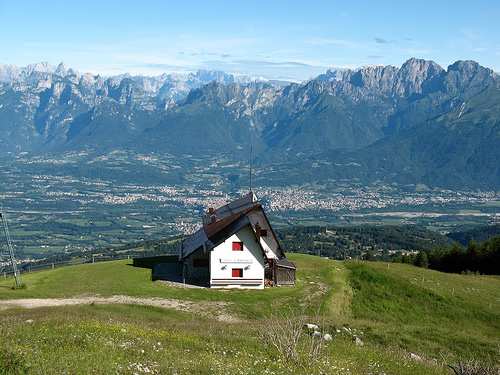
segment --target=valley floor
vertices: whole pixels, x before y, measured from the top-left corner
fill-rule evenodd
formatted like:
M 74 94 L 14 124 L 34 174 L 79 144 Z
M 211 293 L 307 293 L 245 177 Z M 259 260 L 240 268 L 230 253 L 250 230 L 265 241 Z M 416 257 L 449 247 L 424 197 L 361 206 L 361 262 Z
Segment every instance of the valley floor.
M 449 374 L 448 365 L 468 358 L 499 366 L 500 330 L 500 277 L 445 274 L 401 264 L 358 262 L 343 263 L 306 255 L 293 254 L 289 257 L 298 264 L 297 286 L 293 288 L 271 288 L 261 291 L 186 289 L 150 281 L 149 270 L 131 267 L 127 261 L 108 262 L 67 267 L 24 275 L 25 289 L 11 290 L 12 280 L 0 280 L 0 374 L 61 374 L 114 373 L 201 374 Z M 274 347 L 265 333 L 277 326 L 286 337 L 286 327 L 302 321 L 319 324 L 322 334 L 332 334 L 333 341 L 325 341 L 311 356 L 310 345 L 314 340 L 305 332 L 299 340 L 295 358 L 288 359 Z

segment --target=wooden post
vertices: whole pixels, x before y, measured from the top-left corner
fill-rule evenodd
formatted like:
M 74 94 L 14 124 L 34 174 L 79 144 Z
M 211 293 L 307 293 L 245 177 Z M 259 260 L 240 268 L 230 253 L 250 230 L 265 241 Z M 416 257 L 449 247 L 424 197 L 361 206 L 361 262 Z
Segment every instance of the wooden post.
M 53 262 L 52 264 L 52 269 L 56 268 L 55 267 L 55 264 Z
M 276 264 L 274 260 L 273 261 L 273 286 L 274 286 L 278 285 L 277 280 Z

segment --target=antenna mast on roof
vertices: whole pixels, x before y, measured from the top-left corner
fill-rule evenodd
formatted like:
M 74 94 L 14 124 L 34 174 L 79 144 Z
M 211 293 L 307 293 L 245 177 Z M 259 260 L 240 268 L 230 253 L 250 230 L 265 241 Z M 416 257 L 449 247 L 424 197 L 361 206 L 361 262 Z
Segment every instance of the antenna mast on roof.
M 17 267 L 17 263 L 15 257 L 14 251 L 11 240 L 10 233 L 8 228 L 6 216 L 2 206 L 0 206 L 0 219 L 2 228 L 4 232 L 5 240 L 7 247 L 8 254 L 6 254 L 10 261 L 12 269 L 13 274 L 15 279 L 16 287 L 21 287 L 22 285 L 21 277 Z
M 250 120 L 250 147 L 249 166 L 249 191 L 252 192 L 252 163 L 253 145 L 253 132 L 254 124 L 252 120 Z
M 253 152 L 252 142 L 250 145 L 250 151 L 249 168 L 249 191 L 252 192 L 252 150 Z

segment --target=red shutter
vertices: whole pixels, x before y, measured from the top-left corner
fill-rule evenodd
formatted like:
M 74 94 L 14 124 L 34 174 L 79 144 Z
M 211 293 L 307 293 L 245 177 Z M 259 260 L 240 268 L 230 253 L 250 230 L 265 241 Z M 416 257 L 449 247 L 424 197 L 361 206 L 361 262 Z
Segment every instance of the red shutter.
M 243 269 L 239 268 L 238 269 L 234 268 L 232 270 L 232 277 L 241 277 L 239 278 L 243 277 Z
M 241 242 L 233 242 L 232 245 L 232 250 L 235 251 L 242 251 L 243 249 L 243 243 Z

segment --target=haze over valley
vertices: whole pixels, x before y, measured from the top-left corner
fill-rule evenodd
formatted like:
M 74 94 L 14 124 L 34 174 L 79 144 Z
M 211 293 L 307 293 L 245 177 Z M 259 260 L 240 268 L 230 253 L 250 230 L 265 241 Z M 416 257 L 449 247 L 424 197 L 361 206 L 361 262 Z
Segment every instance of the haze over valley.
M 275 0 L 235 1 L 166 0 L 0 1 L 0 374 L 267 375 L 500 375 L 500 4 L 486 0 L 402 1 Z
M 499 152 L 500 78 L 495 72 L 472 61 L 458 61 L 445 69 L 431 61 L 412 58 L 399 67 L 376 66 L 328 71 L 311 80 L 300 83 L 272 81 L 214 71 L 159 75 L 154 77 L 125 75 L 106 77 L 80 73 L 61 64 L 55 67 L 43 62 L 22 67 L 0 65 L 0 133 L 3 181 L 2 200 L 20 226 L 14 233 L 28 255 L 73 249 L 96 248 L 185 233 L 193 230 L 202 211 L 249 189 L 249 164 L 251 156 L 254 189 L 268 205 L 271 213 L 281 224 L 335 224 L 403 222 L 430 226 L 446 234 L 458 225 L 498 223 Z M 54 234 L 36 237 L 41 225 Z

